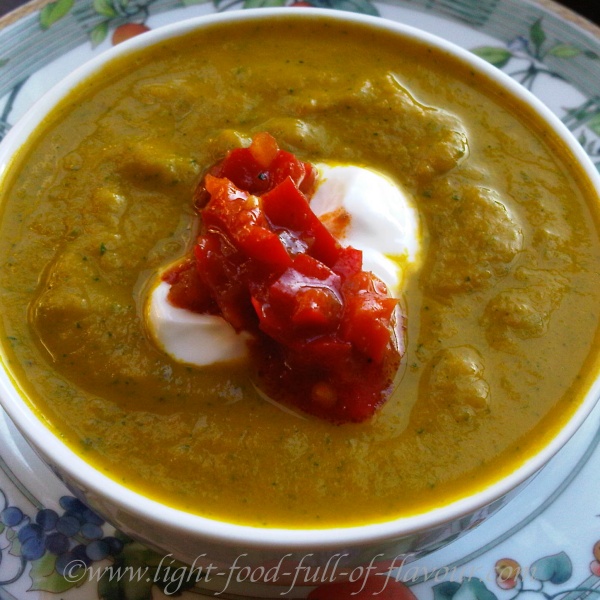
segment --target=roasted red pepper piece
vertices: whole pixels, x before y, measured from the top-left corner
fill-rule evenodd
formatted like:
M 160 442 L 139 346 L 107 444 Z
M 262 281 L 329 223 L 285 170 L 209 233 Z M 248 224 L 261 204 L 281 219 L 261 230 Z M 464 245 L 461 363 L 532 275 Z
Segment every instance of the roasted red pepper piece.
M 311 164 L 299 160 L 291 153 L 278 149 L 276 141 L 267 132 L 257 134 L 249 148 L 237 148 L 229 152 L 225 159 L 211 170 L 211 174 L 221 178 L 227 178 L 238 187 L 252 194 L 260 195 L 272 189 L 289 177 L 300 190 L 305 193 L 312 191 L 315 174 Z
M 307 245 L 307 253 L 329 266 L 333 265 L 339 257 L 340 245 L 314 213 L 311 209 L 308 201 L 290 177 L 286 177 L 280 184 L 262 196 L 263 208 L 268 219 L 276 227 L 290 230 Z
M 397 305 L 397 301 L 387 295 L 387 286 L 370 273 L 360 272 L 346 280 L 343 289 L 345 304 L 345 310 L 341 325 L 340 332 L 343 338 L 352 343 L 357 350 L 376 363 L 383 361 L 389 341 L 390 331 L 392 324 L 392 316 Z
M 275 139 L 267 132 L 261 132 L 255 135 L 249 148 L 249 151 L 255 161 L 265 169 L 269 168 L 278 155 L 279 151 L 278 145 Z
M 204 186 L 212 199 L 202 212 L 205 225 L 209 229 L 222 229 L 237 248 L 244 252 L 250 257 L 277 267 L 284 268 L 291 264 L 291 260 L 283 244 L 278 236 L 270 227 L 265 217 L 261 199 L 238 188 L 228 179 L 206 175 Z
M 168 296 L 169 302 L 175 306 L 181 308 L 185 308 L 194 312 L 206 314 L 215 314 L 219 313 L 219 309 L 208 287 L 203 284 L 198 271 L 196 263 L 192 257 L 188 257 L 173 268 L 166 272 L 162 279 L 170 285 Z
M 334 331 L 339 325 L 343 310 L 340 277 L 319 261 L 305 254 L 300 254 L 294 260 L 293 264 L 268 286 L 264 288 L 263 293 L 252 300 L 259 319 L 259 326 L 262 331 L 282 344 L 291 346 L 303 342 L 305 338 Z
M 203 286 L 209 290 L 219 309 L 220 314 L 239 332 L 254 320 L 253 310 L 247 288 L 243 283 L 240 273 L 244 271 L 245 265 L 242 255 L 230 245 L 227 239 L 217 233 L 208 232 L 199 238 L 194 250 L 197 271 Z
M 334 272 L 346 279 L 362 271 L 362 252 L 352 247 L 345 247 L 340 250 L 337 261 L 335 263 L 332 268 Z

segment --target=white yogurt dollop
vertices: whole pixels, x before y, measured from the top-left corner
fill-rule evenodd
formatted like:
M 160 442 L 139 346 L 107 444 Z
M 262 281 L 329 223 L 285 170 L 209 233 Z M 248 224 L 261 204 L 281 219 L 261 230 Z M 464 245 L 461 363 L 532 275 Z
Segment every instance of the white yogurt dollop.
M 311 200 L 311 208 L 332 231 L 343 246 L 351 246 L 363 252 L 363 270 L 372 272 L 385 283 L 393 296 L 399 296 L 402 288 L 402 267 L 418 263 L 420 242 L 418 218 L 406 195 L 389 179 L 371 170 L 353 166 L 332 166 L 318 164 L 317 189 Z M 148 328 L 158 346 L 176 361 L 197 366 L 204 366 L 243 359 L 247 356 L 247 342 L 249 334 L 237 333 L 229 323 L 219 316 L 198 314 L 172 305 L 168 302 L 169 284 L 163 281 L 150 292 L 145 315 Z M 338 227 L 341 213 L 348 213 L 345 227 Z
M 363 252 L 363 271 L 370 271 L 385 283 L 393 296 L 397 296 L 401 292 L 402 274 L 400 263 L 406 265 L 416 263 L 419 253 L 419 228 L 417 216 L 406 195 L 389 179 L 369 169 L 353 166 L 330 166 L 319 163 L 318 168 L 320 182 L 311 200 L 311 208 L 327 227 L 342 210 L 350 216 L 348 225 L 337 238 L 342 245 L 353 247 Z
M 205 366 L 217 363 L 235 361 L 247 357 L 247 341 L 251 336 L 243 332 L 238 334 L 232 326 L 222 317 L 215 315 L 201 314 L 174 306 L 168 300 L 170 285 L 162 280 L 150 293 L 146 316 L 149 329 L 157 345 L 172 358 L 178 362 L 199 366 Z

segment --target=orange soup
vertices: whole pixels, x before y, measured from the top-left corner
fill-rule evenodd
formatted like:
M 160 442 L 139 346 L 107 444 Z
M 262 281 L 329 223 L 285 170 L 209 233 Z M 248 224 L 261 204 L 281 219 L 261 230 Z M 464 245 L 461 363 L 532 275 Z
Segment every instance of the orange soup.
M 2 184 L 0 300 L 4 360 L 27 400 L 55 433 L 88 462 L 121 484 L 173 507 L 215 519 L 264 527 L 323 528 L 379 522 L 432 509 L 477 491 L 515 469 L 553 436 L 578 406 L 597 371 L 600 270 L 599 207 L 597 195 L 562 144 L 528 108 L 508 101 L 499 87 L 442 53 L 357 24 L 335 25 L 329 20 L 282 18 L 275 22 L 214 26 L 117 61 L 77 89 L 55 109 L 15 161 Z M 390 399 L 366 422 L 341 424 L 281 409 L 256 390 L 244 362 L 199 368 L 172 359 L 152 341 L 144 315 L 145 294 L 155 275 L 188 252 L 199 226 L 191 197 L 204 172 L 228 153 L 264 130 L 303 161 L 358 165 L 382 173 L 407 193 L 419 217 L 420 262 L 412 268 L 397 260 L 403 283 L 401 302 L 407 317 L 406 352 Z

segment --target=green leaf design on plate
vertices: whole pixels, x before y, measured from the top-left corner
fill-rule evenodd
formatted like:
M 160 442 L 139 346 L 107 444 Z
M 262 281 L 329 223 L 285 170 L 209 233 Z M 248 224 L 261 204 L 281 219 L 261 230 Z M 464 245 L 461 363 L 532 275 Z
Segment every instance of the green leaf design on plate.
M 371 15 L 374 16 L 379 16 L 379 12 L 370 0 L 305 0 L 303 1 L 314 7 L 319 8 L 331 8 L 346 11 Z
M 137 542 L 126 543 L 122 551 L 111 566 L 107 567 L 99 579 L 98 588 L 98 594 L 101 600 L 152 600 L 152 589 L 155 583 L 155 570 L 150 566 L 156 561 L 159 565 L 161 557 L 155 552 L 144 547 Z
M 530 33 L 530 38 L 535 47 L 536 51 L 536 55 L 540 56 L 541 48 L 546 39 L 546 35 L 542 27 L 542 22 L 539 18 L 530 28 L 529 35 Z
M 56 556 L 47 551 L 39 560 L 32 561 L 29 575 L 31 579 L 31 586 L 29 589 L 33 591 L 41 591 L 55 593 L 62 593 L 75 587 L 79 587 L 86 582 L 87 576 L 83 572 L 80 580 L 74 581 L 67 579 L 56 572 L 55 568 Z
M 587 50 L 583 52 L 583 53 L 585 57 L 594 60 L 598 60 L 600 57 L 596 52 L 589 50 Z
M 432 588 L 434 595 L 434 600 L 452 600 L 455 594 L 461 586 L 458 582 L 448 581 L 432 586 Z
M 6 531 L 6 538 L 9 543 L 8 552 L 10 555 L 19 557 L 22 555 L 21 548 L 21 544 L 18 538 L 17 531 L 14 529 L 9 527 Z
M 578 56 L 582 53 L 578 48 L 568 44 L 559 44 L 550 49 L 549 54 L 556 57 L 561 58 L 570 58 Z
M 120 580 L 116 578 L 102 577 L 99 582 L 98 587 L 98 595 L 101 600 L 153 600 L 152 591 L 152 583 L 143 581 L 132 581 L 126 578 Z
M 0 68 L 4 67 L 9 61 L 9 59 L 0 59 Z M 4 525 L 0 523 L 0 526 L 2 526 Z M 3 529 L 0 529 L 0 533 L 2 530 Z
M 93 0 L 93 6 L 94 10 L 100 15 L 109 18 L 115 18 L 118 14 L 111 0 Z
M 463 580 L 460 586 L 454 594 L 451 600 L 497 600 L 496 595 L 488 589 L 484 583 L 478 578 L 463 579 Z
M 184 6 L 190 6 L 199 4 L 203 4 L 210 1 L 211 0 L 180 0 L 183 7 Z
M 340 10 L 345 10 L 374 16 L 378 16 L 379 13 L 372 3 L 368 0 L 332 0 L 331 7 Z
M 117 578 L 102 577 L 99 581 L 98 586 L 98 595 L 101 600 L 124 600 L 125 596 L 121 591 L 121 585 Z
M 530 568 L 530 573 L 533 578 L 539 581 L 549 581 L 554 584 L 561 584 L 567 581 L 572 576 L 572 563 L 565 551 L 560 553 L 544 557 L 539 559 L 532 564 Z
M 45 6 L 40 12 L 40 25 L 43 30 L 47 29 L 60 19 L 67 15 L 73 6 L 75 0 L 57 0 Z
M 89 36 L 93 46 L 95 47 L 101 43 L 107 37 L 109 26 L 109 21 L 103 21 L 94 27 L 90 32 Z
M 245 8 L 254 8 L 273 7 L 277 7 L 284 6 L 286 0 L 245 0 L 243 6 Z
M 483 59 L 495 66 L 501 68 L 506 65 L 513 55 L 508 49 L 488 46 L 482 46 L 484 47 L 479 47 L 472 50 L 473 53 Z
M 599 136 L 600 136 L 600 112 L 590 118 L 587 123 L 587 127 L 594 133 Z

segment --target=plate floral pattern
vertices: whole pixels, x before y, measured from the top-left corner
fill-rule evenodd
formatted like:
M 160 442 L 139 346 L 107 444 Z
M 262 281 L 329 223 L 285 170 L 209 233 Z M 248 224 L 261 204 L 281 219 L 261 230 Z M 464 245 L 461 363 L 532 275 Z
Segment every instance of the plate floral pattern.
M 34 454 L 0 408 L 0 600 L 148 600 L 167 597 L 269 598 L 447 600 L 572 600 L 600 598 L 600 405 L 573 439 L 516 499 L 462 538 L 417 561 L 401 565 L 391 564 L 388 573 L 368 578 L 360 572 L 352 585 L 336 586 L 323 580 L 302 589 L 272 586 L 267 590 L 249 586 L 209 586 L 207 574 L 149 549 L 116 531 L 77 499 Z M 56 81 L 97 52 L 164 24 L 209 12 L 272 6 L 313 6 L 360 12 L 390 18 L 426 29 L 465 47 L 507 73 L 542 99 L 573 133 L 600 170 L 600 39 L 527 0 L 268 0 L 56 0 L 0 30 L 0 140 L 26 109 Z

